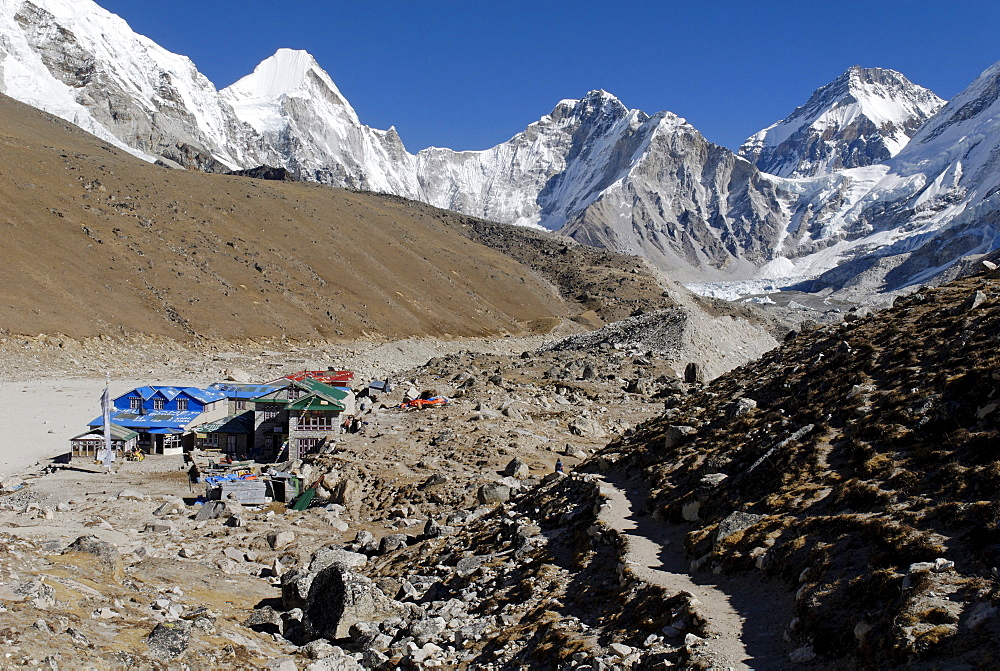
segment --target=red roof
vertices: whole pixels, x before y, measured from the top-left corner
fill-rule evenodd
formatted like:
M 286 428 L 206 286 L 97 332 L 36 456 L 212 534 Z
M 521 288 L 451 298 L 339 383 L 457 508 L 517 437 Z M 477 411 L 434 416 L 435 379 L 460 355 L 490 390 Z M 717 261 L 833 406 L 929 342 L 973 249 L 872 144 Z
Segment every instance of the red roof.
M 354 374 L 352 371 L 340 370 L 324 370 L 320 371 L 301 371 L 284 376 L 274 381 L 286 379 L 296 381 L 301 381 L 305 379 L 312 379 L 322 383 L 337 387 L 349 387 L 354 378 Z

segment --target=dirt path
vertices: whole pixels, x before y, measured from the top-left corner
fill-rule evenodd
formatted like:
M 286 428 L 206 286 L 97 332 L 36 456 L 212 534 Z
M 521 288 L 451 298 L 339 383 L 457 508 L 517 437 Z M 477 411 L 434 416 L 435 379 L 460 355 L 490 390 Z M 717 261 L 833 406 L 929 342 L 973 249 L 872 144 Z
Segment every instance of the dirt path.
M 690 564 L 683 547 L 685 528 L 653 520 L 640 512 L 644 510 L 645 491 L 640 480 L 622 481 L 606 476 L 601 488 L 610 503 L 600 518 L 609 526 L 627 536 L 628 549 L 626 560 L 631 563 L 633 572 L 641 579 L 672 592 L 689 591 L 703 603 L 698 609 L 706 619 L 709 637 L 703 644 L 702 656 L 711 659 L 715 667 L 739 669 L 789 667 L 788 656 L 790 646 L 783 640 L 784 629 L 792 618 L 793 599 L 788 587 L 758 575 L 750 583 L 744 578 L 725 578 L 706 571 L 689 573 Z

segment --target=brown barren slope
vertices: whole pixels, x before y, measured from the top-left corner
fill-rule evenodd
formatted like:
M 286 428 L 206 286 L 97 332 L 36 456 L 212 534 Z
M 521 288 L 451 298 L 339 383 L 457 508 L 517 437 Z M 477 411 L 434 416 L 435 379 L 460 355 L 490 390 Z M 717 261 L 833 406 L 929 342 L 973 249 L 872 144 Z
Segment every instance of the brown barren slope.
M 545 330 L 590 308 L 566 300 L 545 276 L 505 255 L 457 234 L 451 213 L 311 184 L 268 182 L 244 178 L 178 171 L 143 163 L 58 119 L 0 96 L 0 145 L 4 149 L 0 176 L 0 229 L 6 253 L 0 271 L 0 327 L 13 334 L 60 333 L 76 338 L 107 334 L 143 333 L 180 339 L 275 337 L 334 340 L 376 336 L 480 336 Z M 648 306 L 660 301 L 657 283 L 646 282 L 636 292 Z

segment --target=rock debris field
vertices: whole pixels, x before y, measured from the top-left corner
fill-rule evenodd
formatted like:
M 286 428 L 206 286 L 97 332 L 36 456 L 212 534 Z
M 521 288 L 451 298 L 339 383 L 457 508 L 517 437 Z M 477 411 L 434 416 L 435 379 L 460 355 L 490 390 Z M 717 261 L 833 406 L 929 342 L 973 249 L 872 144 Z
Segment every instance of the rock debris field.
M 0 602 L 6 610 L 2 630 L 7 665 L 112 667 L 381 668 L 636 665 L 644 660 L 687 660 L 691 637 L 703 634 L 703 621 L 687 613 L 684 598 L 622 577 L 623 535 L 599 521 L 600 487 L 594 476 L 574 473 L 575 468 L 609 441 L 662 411 L 664 399 L 685 394 L 683 350 L 652 331 L 614 324 L 595 339 L 556 346 L 540 338 L 451 342 L 419 341 L 250 351 L 233 346 L 200 352 L 163 342 L 130 343 L 59 343 L 50 338 L 8 339 L 2 357 L 7 419 L 24 431 L 15 445 L 27 445 L 3 472 L 0 500 Z M 370 408 L 364 433 L 343 435 L 324 453 L 278 467 L 298 474 L 318 492 L 309 509 L 294 512 L 283 504 L 202 506 L 203 485 L 190 485 L 181 456 L 120 463 L 111 475 L 89 462 L 50 466 L 48 459 L 68 449 L 68 440 L 96 415 L 103 381 L 94 374 L 113 360 L 128 362 L 117 369 L 111 389 L 125 391 L 141 379 L 204 384 L 233 375 L 266 380 L 290 370 L 333 366 L 357 369 L 360 378 L 392 376 L 397 389 Z M 631 620 L 638 615 L 625 605 L 659 598 L 671 608 L 653 634 Z M 410 390 L 448 396 L 449 406 L 405 412 L 395 407 Z M 61 401 L 76 413 L 37 413 Z M 29 368 L 38 373 L 32 383 L 18 382 Z M 214 456 L 195 453 L 203 466 Z M 683 340 L 680 321 L 672 333 Z

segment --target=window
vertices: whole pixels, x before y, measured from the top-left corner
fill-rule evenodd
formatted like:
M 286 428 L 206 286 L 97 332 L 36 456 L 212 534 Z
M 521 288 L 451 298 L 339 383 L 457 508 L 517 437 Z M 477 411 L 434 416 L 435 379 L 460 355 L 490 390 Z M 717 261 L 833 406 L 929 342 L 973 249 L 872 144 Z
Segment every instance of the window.
M 299 398 L 301 394 L 301 390 L 295 387 L 289 387 L 287 390 L 287 398 L 290 400 L 294 400 Z
M 246 401 L 241 399 L 242 400 L 236 400 L 235 403 L 235 409 L 238 410 L 245 410 L 246 408 Z
M 188 411 L 188 399 L 177 399 L 177 411 Z
M 218 447 L 218 434 L 213 433 L 209 433 L 201 441 L 203 447 Z
M 296 428 L 300 430 L 332 430 L 334 427 L 334 419 L 331 412 L 322 412 L 310 411 L 302 414 L 299 418 Z
M 316 451 L 322 440 L 321 438 L 298 438 L 299 454 L 302 455 L 308 454 Z
M 153 410 L 162 411 L 164 408 L 164 399 L 160 398 L 153 398 Z
M 134 397 L 129 397 L 130 405 L 130 409 L 136 410 L 141 409 L 142 405 L 142 398 L 137 396 L 132 396 Z
M 280 413 L 279 409 L 271 407 L 267 407 L 267 408 L 261 411 L 262 421 L 268 421 L 277 418 Z

